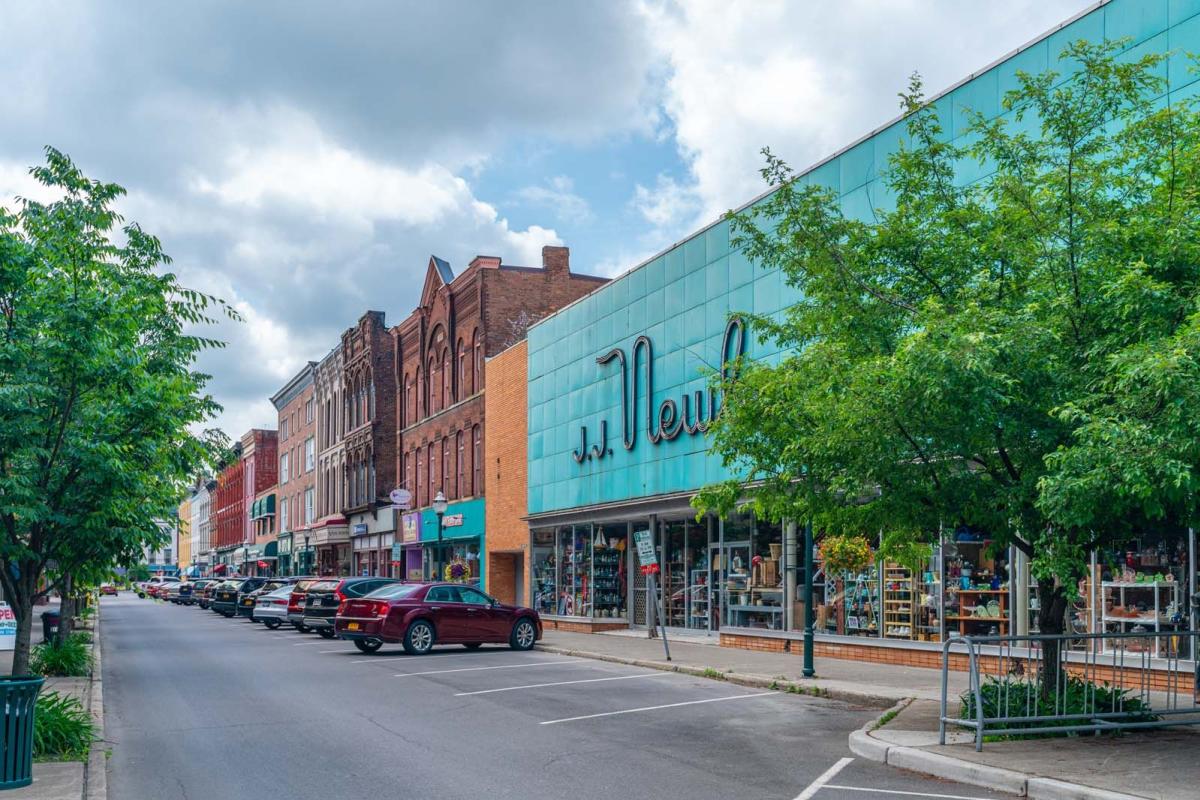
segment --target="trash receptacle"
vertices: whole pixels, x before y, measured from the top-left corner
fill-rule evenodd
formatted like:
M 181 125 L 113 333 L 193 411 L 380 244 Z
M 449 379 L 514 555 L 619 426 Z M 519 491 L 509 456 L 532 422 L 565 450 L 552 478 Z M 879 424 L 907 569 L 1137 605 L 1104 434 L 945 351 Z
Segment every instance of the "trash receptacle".
M 14 789 L 30 785 L 32 781 L 34 722 L 37 697 L 45 678 L 33 676 L 0 676 L 0 701 L 3 705 L 5 714 L 0 733 L 0 790 Z
M 58 610 L 42 612 L 41 616 L 43 629 L 43 641 L 52 641 L 57 634 L 61 620 L 61 616 Z

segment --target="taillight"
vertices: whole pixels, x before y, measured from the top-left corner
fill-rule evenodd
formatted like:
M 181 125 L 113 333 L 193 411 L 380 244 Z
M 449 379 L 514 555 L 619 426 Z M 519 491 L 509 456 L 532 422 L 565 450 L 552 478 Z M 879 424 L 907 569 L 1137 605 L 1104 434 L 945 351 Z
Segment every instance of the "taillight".
M 348 605 L 348 601 L 343 599 L 339 604 L 337 608 L 336 614 L 340 616 L 340 615 L 344 615 L 346 609 Z
M 376 615 L 378 617 L 386 617 L 390 607 L 389 603 L 382 601 L 376 601 L 375 605 Z
M 298 592 L 294 592 L 289 596 L 288 607 L 289 611 L 300 611 L 300 602 L 303 596 Z
M 347 596 L 341 591 L 339 586 L 339 588 L 335 589 L 334 594 L 337 599 L 339 603 L 343 602 L 347 600 Z

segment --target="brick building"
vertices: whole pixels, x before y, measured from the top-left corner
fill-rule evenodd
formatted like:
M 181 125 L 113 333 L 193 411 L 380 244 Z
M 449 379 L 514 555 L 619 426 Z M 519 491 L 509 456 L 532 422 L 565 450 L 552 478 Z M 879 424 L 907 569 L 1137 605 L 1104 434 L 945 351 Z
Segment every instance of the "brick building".
M 318 363 L 309 362 L 270 399 L 278 412 L 278 510 L 275 516 L 277 535 L 275 552 L 266 554 L 278 558 L 276 566 L 279 575 L 295 574 L 292 555 L 296 550 L 295 533 L 301 534 L 317 521 L 316 496 L 317 452 L 317 414 L 314 379 Z
M 527 605 L 528 546 L 529 542 L 528 526 L 524 519 L 527 507 L 527 342 L 523 340 L 487 361 L 488 385 L 484 400 L 484 486 L 487 499 L 485 517 L 486 591 L 503 602 Z
M 297 574 L 314 574 L 316 570 L 315 550 L 319 547 L 326 551 L 326 562 L 341 563 L 341 552 L 348 564 L 349 534 L 348 522 L 343 514 L 346 499 L 345 452 L 345 411 L 343 401 L 343 348 L 339 342 L 317 365 L 314 371 L 314 391 L 317 419 L 316 431 L 317 471 L 315 478 L 316 496 L 316 521 L 301 533 L 295 533 L 293 544 L 295 570 Z
M 233 447 L 233 459 L 219 474 L 210 513 L 216 520 L 211 526 L 213 552 L 211 562 L 216 572 L 234 571 L 229 569 L 232 552 L 244 542 L 243 520 L 245 515 L 244 471 L 241 442 L 236 442 Z
M 256 545 L 256 529 L 255 518 L 258 512 L 254 502 L 266 491 L 277 483 L 278 467 L 278 431 L 263 429 L 252 429 L 242 436 L 243 488 L 244 502 L 242 547 L 234 551 L 232 562 L 242 574 L 253 574 L 253 566 L 262 553 Z
M 318 551 L 318 566 L 322 573 L 391 575 L 390 554 L 396 528 L 396 514 L 387 495 L 395 487 L 396 417 L 394 340 L 387 329 L 384 312 L 367 311 L 354 326 L 343 332 L 341 344 L 342 370 L 341 392 L 344 429 L 345 489 L 342 511 L 349 527 L 351 559 L 349 565 L 341 554 L 333 561 L 334 550 Z
M 396 342 L 396 470 L 399 485 L 412 492 L 414 511 L 404 515 L 404 574 L 413 575 L 416 562 L 428 577 L 434 569 L 438 522 L 429 505 L 440 490 L 451 503 L 442 522 L 446 547 L 440 555 L 441 563 L 459 559 L 470 566 L 472 579 L 478 579 L 484 529 L 484 394 L 487 360 L 523 338 L 529 324 L 601 286 L 607 279 L 571 274 L 567 247 L 544 247 L 540 269 L 501 264 L 501 258 L 478 256 L 456 277 L 447 262 L 435 257 L 430 258 L 418 309 L 391 330 Z

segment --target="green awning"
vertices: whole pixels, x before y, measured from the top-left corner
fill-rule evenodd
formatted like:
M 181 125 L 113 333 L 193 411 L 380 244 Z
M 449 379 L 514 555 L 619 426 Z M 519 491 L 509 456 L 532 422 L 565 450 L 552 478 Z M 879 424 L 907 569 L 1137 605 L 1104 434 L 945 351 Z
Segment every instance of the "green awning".
M 263 552 L 263 556 L 268 557 L 274 557 L 278 556 L 278 542 L 273 540 L 265 544 Z
M 272 494 L 263 499 L 264 506 L 263 507 L 263 513 L 267 515 L 271 515 L 275 514 L 276 508 L 276 496 Z

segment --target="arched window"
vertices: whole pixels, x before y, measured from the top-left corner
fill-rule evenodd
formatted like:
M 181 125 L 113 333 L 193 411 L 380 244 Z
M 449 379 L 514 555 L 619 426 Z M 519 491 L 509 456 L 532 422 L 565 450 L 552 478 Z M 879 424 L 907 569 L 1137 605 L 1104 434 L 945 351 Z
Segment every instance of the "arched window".
M 441 482 L 443 491 L 450 497 L 454 497 L 451 485 L 450 477 L 452 473 L 450 461 L 450 440 L 448 436 L 442 439 L 441 448 Z
M 422 378 L 422 369 L 419 365 L 416 371 L 416 375 L 414 389 L 414 413 L 412 422 L 415 423 L 420 420 L 427 411 L 427 407 L 423 407 L 424 397 Z
M 466 354 L 465 345 L 461 337 L 456 346 L 457 383 L 458 399 L 462 400 L 469 396 L 473 393 L 466 380 Z
M 453 363 L 448 348 L 443 348 L 442 355 L 443 370 L 442 379 L 442 399 L 443 407 L 448 407 L 454 403 L 452 386 L 453 370 Z
M 484 384 L 483 359 L 483 342 L 478 330 L 473 333 L 474 389 L 476 392 L 483 388 Z
M 456 496 L 464 496 L 469 494 L 466 478 L 466 460 L 464 436 L 461 430 L 456 433 L 457 467 L 455 486 Z
M 375 417 L 375 389 L 372 375 L 368 372 L 367 387 L 367 419 L 372 421 Z
M 434 358 L 431 356 L 428 363 L 427 376 L 427 396 L 426 411 L 427 415 L 431 415 L 435 413 L 439 410 L 436 405 L 436 388 L 438 385 L 438 377 Z
M 436 494 L 435 484 L 437 472 L 435 466 L 435 452 L 434 445 L 431 441 L 427 446 L 426 450 L 427 460 L 427 475 L 428 479 L 427 498 L 429 503 L 431 503 Z
M 473 470 L 472 495 L 479 496 L 483 494 L 482 457 L 482 427 L 476 424 L 473 428 L 473 441 L 472 462 Z
M 415 485 L 412 487 L 416 495 L 416 507 L 420 508 L 427 505 L 425 491 L 425 486 L 423 481 L 424 473 L 424 458 L 421 448 L 418 447 L 415 451 L 416 468 L 415 477 Z

